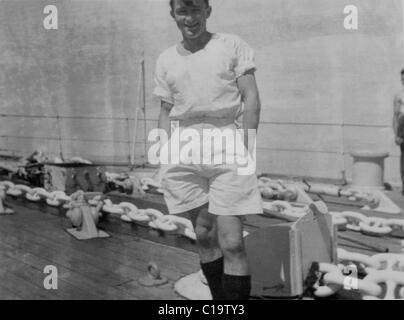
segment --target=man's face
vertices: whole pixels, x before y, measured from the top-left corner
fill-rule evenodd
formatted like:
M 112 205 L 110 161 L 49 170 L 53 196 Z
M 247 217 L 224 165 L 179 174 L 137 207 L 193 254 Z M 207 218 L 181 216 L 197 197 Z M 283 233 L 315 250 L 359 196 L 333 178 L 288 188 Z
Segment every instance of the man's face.
M 206 30 L 206 22 L 210 15 L 211 11 L 211 7 L 206 5 L 206 2 L 203 0 L 175 0 L 171 14 L 174 19 L 184 38 L 185 39 L 196 39 L 202 35 Z

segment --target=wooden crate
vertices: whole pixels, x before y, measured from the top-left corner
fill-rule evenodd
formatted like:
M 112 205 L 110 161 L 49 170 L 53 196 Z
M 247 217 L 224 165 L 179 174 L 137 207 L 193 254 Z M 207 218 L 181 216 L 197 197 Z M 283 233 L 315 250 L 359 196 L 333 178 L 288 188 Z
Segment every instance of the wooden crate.
M 320 214 L 316 215 L 311 212 L 304 217 L 294 222 L 288 222 L 259 229 L 246 237 L 245 241 L 252 278 L 252 296 L 283 297 L 296 297 L 302 294 L 304 290 L 304 283 L 313 262 L 336 262 L 336 231 L 332 224 L 330 214 Z

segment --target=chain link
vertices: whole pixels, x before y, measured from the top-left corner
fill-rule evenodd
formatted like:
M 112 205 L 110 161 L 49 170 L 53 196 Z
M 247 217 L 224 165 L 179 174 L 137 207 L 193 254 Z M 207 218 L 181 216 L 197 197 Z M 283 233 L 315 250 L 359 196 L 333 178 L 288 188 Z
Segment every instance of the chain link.
M 302 207 L 296 207 L 292 206 L 289 202 L 283 201 L 278 200 L 278 201 L 269 202 L 265 202 L 264 205 L 264 209 L 267 210 L 272 213 L 277 213 L 274 215 L 278 215 L 282 218 L 285 218 L 286 220 L 290 220 L 294 221 L 301 218 L 307 214 L 309 210 L 310 209 L 306 206 L 301 208 Z
M 330 212 L 333 220 L 333 224 L 337 226 L 340 231 L 348 230 L 360 232 L 367 235 L 377 237 L 385 236 L 390 234 L 393 232 L 404 232 L 404 220 L 396 219 L 390 219 L 374 217 L 368 217 L 361 213 L 348 211 L 342 212 Z
M 344 196 L 353 201 L 364 201 L 370 209 L 376 209 L 380 204 L 381 200 L 377 193 L 350 188 L 344 190 L 336 186 L 318 185 L 314 185 L 309 187 L 305 186 L 305 190 L 309 189 L 310 192 L 335 196 Z M 287 183 L 281 180 L 276 180 L 276 181 L 266 177 L 260 177 L 258 180 L 259 189 L 263 198 L 271 200 L 276 199 L 294 201 L 298 198 L 298 191 L 293 185 L 293 183 Z
M 258 179 L 258 187 L 260 191 L 263 198 L 271 200 L 275 199 L 282 200 L 284 199 L 290 201 L 295 201 L 298 197 L 298 193 L 297 189 L 293 186 L 289 186 L 282 182 L 281 180 L 275 181 L 270 178 L 262 177 Z
M 128 222 L 145 223 L 152 228 L 167 232 L 174 232 L 196 241 L 196 235 L 192 224 L 190 220 L 185 218 L 172 215 L 166 215 L 159 211 L 151 208 L 145 209 L 138 209 L 134 204 L 127 202 L 122 202 L 118 204 L 114 204 L 111 200 L 99 195 L 88 200 L 88 205 L 95 207 L 102 201 L 102 211 L 112 214 L 119 215 L 123 221 Z M 45 200 L 48 205 L 58 207 L 62 205 L 65 208 L 70 209 L 75 207 L 78 195 L 82 193 L 78 192 L 70 196 L 67 195 L 62 191 L 47 192 L 44 188 L 33 188 L 23 185 L 16 185 L 9 181 L 1 181 L 0 185 L 6 192 L 6 194 L 14 196 L 23 196 L 30 201 L 37 202 Z M 109 175 L 109 179 L 113 178 Z
M 358 290 L 361 294 L 363 300 L 404 300 L 404 255 L 400 254 L 379 254 L 372 256 L 349 252 L 345 250 L 338 248 L 338 260 L 343 263 L 338 266 L 332 264 L 324 263 L 319 263 L 319 271 L 321 275 L 313 287 L 315 296 L 323 298 L 336 294 L 340 290 L 344 288 L 350 290 Z M 353 263 L 358 264 L 364 268 L 366 275 L 363 279 L 359 279 L 356 274 L 345 275 L 346 266 L 350 266 Z

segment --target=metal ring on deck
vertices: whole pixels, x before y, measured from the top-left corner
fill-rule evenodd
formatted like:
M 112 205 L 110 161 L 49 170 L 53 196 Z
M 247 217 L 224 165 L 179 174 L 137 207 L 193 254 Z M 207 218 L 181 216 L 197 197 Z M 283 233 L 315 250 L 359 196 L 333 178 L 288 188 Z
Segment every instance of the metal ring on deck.
M 162 276 L 159 268 L 156 263 L 152 262 L 150 262 L 147 267 L 147 275 L 143 277 L 138 279 L 139 284 L 146 287 L 155 287 L 163 285 L 169 282 L 167 278 Z

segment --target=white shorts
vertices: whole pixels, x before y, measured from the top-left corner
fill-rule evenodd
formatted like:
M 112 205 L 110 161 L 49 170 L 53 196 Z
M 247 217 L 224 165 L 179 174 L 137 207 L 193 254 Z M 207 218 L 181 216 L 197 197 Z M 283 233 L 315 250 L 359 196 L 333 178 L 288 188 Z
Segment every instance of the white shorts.
M 240 163 L 236 161 L 232 163 L 225 162 L 217 164 L 212 160 L 210 163 L 206 164 L 204 162 L 196 164 L 170 164 L 162 166 L 163 173 L 162 186 L 166 203 L 170 214 L 180 214 L 202 206 L 209 203 L 209 213 L 216 215 L 237 215 L 262 214 L 262 200 L 255 171 L 248 174 L 240 174 Z M 226 154 L 227 151 L 219 148 L 213 151 L 212 158 L 215 152 Z M 239 137 L 237 143 L 241 142 Z M 249 154 L 244 149 L 245 154 Z
M 238 175 L 236 165 L 173 165 L 168 168 L 162 181 L 162 186 L 166 203 L 170 214 L 177 214 L 186 212 L 209 203 L 208 212 L 215 215 L 237 215 L 260 214 L 263 212 L 261 195 L 258 187 L 258 183 L 256 175 Z

